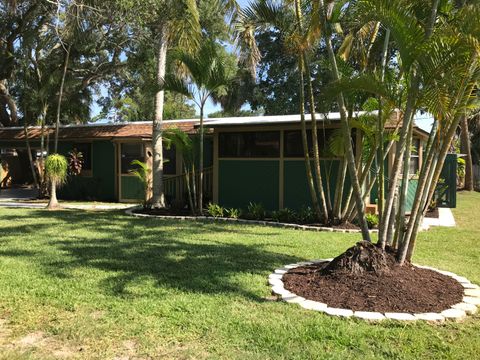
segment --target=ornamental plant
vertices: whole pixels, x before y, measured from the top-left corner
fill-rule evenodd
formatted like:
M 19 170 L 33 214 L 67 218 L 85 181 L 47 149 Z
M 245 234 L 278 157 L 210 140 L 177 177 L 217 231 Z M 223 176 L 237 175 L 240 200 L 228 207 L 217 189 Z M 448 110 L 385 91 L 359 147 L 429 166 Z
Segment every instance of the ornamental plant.
M 46 209 L 54 209 L 59 207 L 56 192 L 57 187 L 62 185 L 66 182 L 67 176 L 68 165 L 67 161 L 65 157 L 59 154 L 52 154 L 47 157 L 45 164 L 45 173 L 46 179 L 50 185 L 50 199 Z

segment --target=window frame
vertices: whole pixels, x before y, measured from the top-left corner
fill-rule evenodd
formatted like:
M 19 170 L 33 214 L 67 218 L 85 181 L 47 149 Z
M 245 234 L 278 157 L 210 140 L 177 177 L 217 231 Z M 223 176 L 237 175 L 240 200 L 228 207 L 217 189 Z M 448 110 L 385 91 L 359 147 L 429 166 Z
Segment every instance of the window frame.
M 282 140 L 282 130 L 270 130 L 272 129 L 264 130 L 257 130 L 250 129 L 246 130 L 241 130 L 223 131 L 219 132 L 218 139 L 218 159 L 230 159 L 237 160 L 246 159 L 250 160 L 267 159 L 280 159 L 282 150 L 281 146 Z M 222 154 L 222 136 L 229 135 L 259 134 L 260 133 L 267 133 L 276 134 L 278 142 L 276 151 L 276 155 L 248 155 L 244 154 L 236 155 L 227 154 L 227 155 Z
M 119 175 L 122 176 L 136 176 L 130 172 L 133 169 L 129 169 L 127 172 L 123 172 L 123 165 L 122 167 L 123 161 L 122 154 L 123 146 L 126 145 L 136 145 L 141 146 L 141 150 L 142 154 L 141 158 L 136 160 L 139 160 L 145 163 L 146 159 L 146 151 L 144 142 L 138 141 L 130 141 L 126 142 L 123 142 L 119 143 Z

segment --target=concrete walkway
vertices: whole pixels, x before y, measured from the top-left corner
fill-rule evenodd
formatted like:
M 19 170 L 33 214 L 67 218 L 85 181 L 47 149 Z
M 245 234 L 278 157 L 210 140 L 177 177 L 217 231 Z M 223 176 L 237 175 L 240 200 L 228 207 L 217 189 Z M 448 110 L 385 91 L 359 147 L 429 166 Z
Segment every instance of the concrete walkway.
M 33 200 L 37 198 L 38 194 L 38 190 L 33 188 L 2 188 L 0 191 L 0 201 L 6 201 L 29 200 Z
M 431 227 L 435 226 L 446 227 L 455 227 L 456 223 L 452 212 L 450 208 L 438 208 L 439 213 L 439 217 L 437 218 L 429 218 L 425 217 L 422 223 L 421 230 L 427 230 Z

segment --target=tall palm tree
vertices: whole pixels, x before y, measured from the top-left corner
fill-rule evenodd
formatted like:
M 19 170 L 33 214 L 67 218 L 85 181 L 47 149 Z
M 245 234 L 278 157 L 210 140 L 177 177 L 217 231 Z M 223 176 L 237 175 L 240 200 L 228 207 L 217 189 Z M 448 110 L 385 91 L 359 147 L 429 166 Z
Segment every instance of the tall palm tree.
M 166 77 L 164 81 L 164 88 L 184 95 L 190 99 L 199 107 L 200 117 L 199 133 L 200 137 L 199 152 L 199 172 L 198 195 L 197 205 L 199 214 L 203 208 L 203 179 L 204 157 L 204 109 L 207 102 L 214 94 L 221 95 L 226 93 L 226 88 L 233 76 L 229 74 L 223 59 L 219 51 L 219 44 L 209 40 L 203 42 L 199 50 L 193 54 L 183 51 L 179 51 L 175 52 L 173 58 L 177 60 L 186 71 L 186 75 L 182 78 L 177 75 L 171 75 Z
M 238 41 L 245 64 L 250 67 L 253 76 L 255 73 L 255 68 L 260 59 L 260 53 L 255 41 L 255 32 L 260 29 L 274 28 L 280 32 L 283 40 L 285 53 L 296 56 L 300 76 L 299 89 L 299 109 L 301 120 L 301 130 L 307 181 L 313 207 L 316 213 L 318 220 L 324 223 L 328 222 L 329 213 L 325 193 L 324 193 L 317 137 L 316 127 L 315 108 L 311 79 L 311 74 L 308 56 L 308 50 L 313 49 L 317 28 L 314 16 L 310 13 L 306 17 L 303 11 L 303 5 L 300 0 L 279 2 L 272 0 L 258 0 L 245 9 L 242 13 L 236 29 Z M 305 105 L 308 101 L 310 107 L 312 130 L 312 136 L 315 178 L 310 159 L 310 153 L 305 115 Z M 308 97 L 305 96 L 305 82 L 307 85 Z

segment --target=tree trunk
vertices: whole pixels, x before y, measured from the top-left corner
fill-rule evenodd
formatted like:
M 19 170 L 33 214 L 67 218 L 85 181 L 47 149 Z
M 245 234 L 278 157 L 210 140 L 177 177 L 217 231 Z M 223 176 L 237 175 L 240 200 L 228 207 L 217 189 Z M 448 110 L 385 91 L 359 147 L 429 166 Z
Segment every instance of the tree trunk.
M 71 47 L 71 43 L 66 50 L 65 58 L 64 60 L 62 77 L 60 87 L 57 106 L 56 119 L 55 139 L 54 144 L 54 153 L 58 153 L 58 142 L 60 122 L 61 109 L 61 105 L 63 97 L 64 87 L 67 71 L 69 60 Z
M 204 157 L 204 129 L 203 125 L 204 109 L 204 104 L 202 104 L 200 108 L 200 126 L 199 131 L 200 131 L 199 161 L 199 173 L 198 196 L 198 212 L 201 216 L 203 212 L 203 179 L 204 163 L 203 165 Z
M 377 180 L 378 198 L 377 202 L 378 216 L 380 222 L 383 216 L 383 212 L 385 192 L 385 172 L 384 159 L 385 155 L 384 142 L 384 133 L 383 110 L 382 98 L 379 96 L 379 109 L 377 125 L 378 148 L 377 152 L 378 158 L 377 156 L 378 175 Z M 382 51 L 381 72 L 381 80 L 383 83 L 385 76 L 385 72 L 387 64 L 388 45 L 390 40 L 390 29 L 387 29 L 386 32 Z M 379 232 L 383 230 L 379 228 Z M 378 237 L 382 237 L 381 233 Z
M 329 214 L 332 209 L 327 206 L 326 196 L 331 196 L 329 194 L 325 195 L 323 184 L 323 180 L 321 170 L 320 156 L 318 142 L 317 123 L 315 114 L 316 110 L 310 71 L 310 66 L 305 51 L 302 55 L 304 61 L 307 79 L 307 87 L 308 91 L 310 108 L 311 116 L 311 128 L 313 149 L 315 172 L 317 183 L 317 190 L 319 195 L 322 214 L 323 223 L 326 224 L 328 223 Z
M 24 119 L 24 132 L 29 161 L 33 179 L 34 183 L 34 187 L 38 190 L 39 189 L 39 185 L 35 168 L 33 161 L 32 153 L 30 143 L 28 129 L 26 119 Z
M 300 96 L 299 102 L 301 121 L 301 127 L 302 141 L 304 153 L 304 158 L 306 170 L 307 181 L 310 192 L 312 204 L 313 207 L 318 220 L 322 222 L 323 216 L 319 205 L 312 172 L 309 151 L 307 133 L 306 125 L 305 120 L 305 103 L 303 67 L 303 61 L 301 56 L 298 57 L 299 67 L 300 82 L 299 86 Z
M 341 120 L 341 127 L 346 147 L 346 157 L 348 169 L 350 176 L 358 215 L 358 220 L 362 233 L 363 240 L 371 242 L 371 240 L 367 222 L 365 216 L 365 205 L 363 199 L 355 162 L 355 157 L 352 145 L 351 138 L 350 128 L 348 123 L 347 112 L 344 100 L 343 93 L 340 93 L 337 99 Z M 324 39 L 326 43 L 329 58 L 333 73 L 333 77 L 335 81 L 341 80 L 330 36 L 326 34 L 327 27 L 326 16 L 325 12 L 322 17 L 323 33 Z M 324 2 L 320 0 L 320 8 L 324 9 Z
M 59 206 L 56 193 L 56 182 L 54 181 L 50 181 L 50 198 L 47 207 L 47 209 L 51 210 L 54 209 L 58 208 Z
M 157 66 L 157 82 L 161 89 L 156 93 L 155 100 L 155 117 L 153 123 L 152 143 L 153 157 L 153 167 L 152 171 L 153 181 L 152 208 L 165 208 L 165 201 L 163 181 L 163 140 L 162 142 L 163 124 L 164 90 L 162 89 L 166 72 L 166 59 L 168 48 L 168 39 L 166 26 L 162 24 L 159 28 L 158 41 Z
M 470 135 L 469 131 L 468 122 L 468 118 L 464 115 L 461 120 L 460 125 L 461 123 L 461 153 L 466 155 L 465 158 L 465 179 L 464 190 L 470 191 L 474 191 L 473 169 L 473 165 L 471 151 Z

